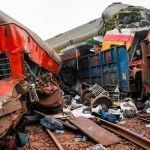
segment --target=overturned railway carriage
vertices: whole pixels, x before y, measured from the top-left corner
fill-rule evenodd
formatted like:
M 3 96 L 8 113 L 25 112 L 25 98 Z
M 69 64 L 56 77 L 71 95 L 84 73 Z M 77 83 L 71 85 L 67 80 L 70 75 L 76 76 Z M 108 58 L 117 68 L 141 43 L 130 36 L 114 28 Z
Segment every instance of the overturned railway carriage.
M 117 85 L 118 85 L 121 90 L 125 92 L 128 88 L 128 78 L 129 74 L 128 72 L 129 64 L 127 51 L 125 47 L 123 46 L 117 46 L 119 47 L 114 47 L 103 52 L 102 52 L 95 54 L 91 54 L 79 58 L 80 70 L 79 78 L 83 81 L 91 84 L 95 84 L 96 83 L 100 85 L 104 88 L 109 91 L 114 91 Z
M 126 44 L 119 43 L 118 46 L 112 45 L 109 49 L 101 50 L 101 52 L 95 53 L 90 53 L 86 54 L 77 56 L 73 59 L 64 60 L 66 70 L 74 70 L 73 72 L 78 72 L 78 74 L 67 76 L 64 78 L 67 80 L 74 80 L 79 79 L 83 82 L 90 83 L 88 84 L 93 84 L 97 83 L 112 94 L 115 90 L 117 86 L 120 91 L 124 96 L 128 94 L 133 97 L 140 98 L 144 96 L 148 96 L 150 92 L 149 77 L 149 62 L 150 64 L 149 55 L 149 49 L 150 51 L 149 42 L 149 29 L 142 29 L 142 31 L 140 27 L 140 30 L 134 33 L 134 36 L 131 35 L 133 34 L 125 35 L 122 33 L 124 38 L 121 38 L 124 40 L 126 37 L 126 43 L 132 42 L 130 49 L 127 49 Z M 121 36 L 121 34 L 114 34 L 112 37 L 115 39 Z M 65 69 L 63 69 L 61 75 L 65 75 Z M 109 34 L 109 40 L 112 38 Z M 79 51 L 77 48 L 73 51 Z M 62 58 L 66 57 L 66 53 Z M 67 69 L 66 64 L 69 64 Z M 70 84 L 74 82 L 69 81 Z M 113 42 L 109 41 L 110 43 Z M 103 43 L 104 44 L 105 40 Z
M 81 54 L 81 46 L 77 46 L 74 44 L 75 47 L 68 47 L 61 51 L 60 55 L 62 58 L 64 63 L 62 72 L 61 73 L 62 79 L 66 84 L 71 83 L 75 83 L 77 79 L 93 84 L 97 83 L 102 86 L 109 91 L 114 91 L 118 85 L 120 92 L 131 94 L 134 97 L 140 97 L 147 94 L 149 89 L 149 84 L 148 80 L 149 68 L 146 66 L 149 66 L 149 59 L 146 53 L 148 53 L 149 49 L 148 45 L 146 45 L 147 41 L 145 39 L 147 36 L 150 29 L 150 10 L 142 7 L 132 6 L 124 4 L 118 3 L 113 3 L 104 10 L 102 14 L 102 18 L 100 22 L 99 31 L 99 35 L 103 37 L 101 41 L 98 42 L 102 44 L 100 45 L 94 44 L 92 49 L 89 46 L 88 40 L 90 41 L 92 39 L 87 39 L 87 43 L 83 50 L 88 53 Z M 94 46 L 99 46 L 99 50 L 95 50 L 95 55 L 90 50 L 94 49 Z M 73 31 L 67 31 L 71 34 Z M 78 72 L 78 77 L 77 74 L 77 70 Z M 67 51 L 65 50 L 70 49 Z
M 149 33 L 147 37 L 144 34 L 144 38 L 139 40 L 139 42 L 135 44 L 131 50 L 127 50 L 125 46 L 116 46 L 96 54 L 90 54 L 86 56 L 80 57 L 78 61 L 79 62 L 80 70 L 79 78 L 83 81 L 86 82 L 93 84 L 97 83 L 109 91 L 115 91 L 115 90 L 118 85 L 120 92 L 131 94 L 130 95 L 133 97 L 140 98 L 144 96 L 149 96 L 150 91 L 149 76 L 150 78 L 149 71 L 150 64 L 149 53 L 150 49 L 149 40 Z M 143 31 L 146 32 L 147 34 L 147 31 Z
M 22 109 L 21 105 L 20 97 L 26 93 L 30 102 L 35 102 L 44 107 L 52 108 L 62 106 L 62 100 L 60 90 L 56 82 L 52 81 L 52 74 L 58 74 L 60 70 L 61 66 L 61 61 L 59 57 L 53 49 L 52 49 L 44 42 L 34 33 L 15 20 L 0 11 L 0 88 L 1 86 L 0 93 L 0 123 L 1 127 L 4 127 L 4 123 L 8 124 L 8 118 L 4 119 L 6 115 L 18 110 Z M 0 134 L 8 128 L 8 126 L 5 128 L 0 129 L 1 133 Z M 11 122 L 9 124 L 11 127 Z

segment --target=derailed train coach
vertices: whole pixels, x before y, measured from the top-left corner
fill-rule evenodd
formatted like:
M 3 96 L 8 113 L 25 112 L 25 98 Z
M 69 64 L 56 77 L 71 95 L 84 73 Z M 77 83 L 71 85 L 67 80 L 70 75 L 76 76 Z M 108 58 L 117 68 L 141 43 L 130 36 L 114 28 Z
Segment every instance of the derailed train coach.
M 64 78 L 65 72 L 65 68 L 70 71 L 72 67 L 72 72 L 76 72 L 75 76 L 71 75 L 66 77 L 65 79 L 69 78 L 68 80 L 74 79 L 78 79 L 84 82 L 91 84 L 97 83 L 105 89 L 112 92 L 118 87 L 120 92 L 124 95 L 138 98 L 149 97 L 149 60 L 149 55 L 148 57 L 149 49 L 149 43 L 150 17 L 150 12 L 147 8 L 126 5 L 118 3 L 116 3 L 107 7 L 103 13 L 102 17 L 104 21 L 100 23 L 99 35 L 103 36 L 103 41 L 101 42 L 100 49 L 96 53 L 90 52 L 91 47 L 84 47 L 84 49 L 88 54 L 82 55 L 81 50 L 80 51 L 81 46 L 73 48 L 75 57 L 72 59 L 66 57 L 66 51 L 63 55 L 63 50 L 61 58 L 67 58 L 64 62 L 64 69 L 62 74 Z M 68 53 L 72 52 L 68 49 Z M 72 65 L 74 61 L 74 65 L 70 66 Z
M 34 33 L 30 30 L 24 26 L 1 11 L 0 12 L 0 88 L 0 124 L 5 125 L 2 124 L 8 123 L 9 118 L 5 117 L 7 115 L 18 110 L 22 109 L 21 100 L 23 97 L 23 100 L 27 100 L 27 103 L 32 104 L 30 103 L 35 103 L 39 105 L 39 107 L 50 108 L 54 109 L 62 106 L 63 103 L 60 89 L 56 82 L 53 79 L 53 75 L 57 75 L 61 68 L 61 61 L 60 57 L 56 54 L 54 50 L 52 49 L 44 42 Z M 3 129 L 0 130 L 3 132 Z
M 150 86 L 149 82 L 150 78 L 149 72 L 150 64 L 149 53 L 150 49 L 149 40 L 149 29 L 147 30 L 143 30 L 136 32 L 134 36 L 132 34 L 127 35 L 117 34 L 113 35 L 113 38 L 124 36 L 130 37 L 129 39 L 133 36 L 130 44 L 132 45 L 130 49 L 127 49 L 126 45 L 131 40 L 128 40 L 126 44 L 123 44 L 117 40 L 118 45 L 111 45 L 110 48 L 102 50 L 102 48 L 100 52 L 90 52 L 83 55 L 80 53 L 80 49 L 75 48 L 75 57 L 71 58 L 69 53 L 69 60 L 66 53 L 62 58 L 65 57 L 64 62 L 63 68 L 64 68 L 61 72 L 62 79 L 66 84 L 70 84 L 74 85 L 78 80 L 85 83 L 92 84 L 98 84 L 111 93 L 118 87 L 121 94 L 125 96 L 130 96 L 134 98 L 140 98 L 149 97 L 150 91 Z M 112 43 L 111 38 L 109 33 L 110 43 Z M 105 44 L 105 41 L 102 43 Z
M 89 54 L 78 58 L 79 74 L 79 79 L 90 84 L 94 84 L 96 83 L 100 85 L 107 90 L 111 92 L 115 91 L 116 87 L 118 87 L 120 92 L 124 95 L 138 98 L 149 97 L 150 90 L 149 79 L 149 62 L 150 64 L 149 55 L 149 50 L 150 50 L 148 37 L 147 35 L 148 31 L 142 31 L 141 33 L 140 31 L 140 36 L 136 35 L 136 39 L 138 36 L 139 42 L 134 42 L 135 45 L 134 45 L 132 49 L 128 50 L 125 45 L 121 45 L 110 47 L 110 48 L 95 54 Z M 142 40 L 140 38 L 141 36 Z

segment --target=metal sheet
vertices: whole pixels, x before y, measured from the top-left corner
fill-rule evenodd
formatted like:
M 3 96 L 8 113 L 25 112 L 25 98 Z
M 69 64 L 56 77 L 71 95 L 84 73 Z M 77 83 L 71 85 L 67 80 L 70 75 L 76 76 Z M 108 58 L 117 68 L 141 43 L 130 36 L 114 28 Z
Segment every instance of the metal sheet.
M 33 32 L 29 29 L 14 19 L 6 14 L 4 12 L 0 11 L 0 26 L 5 25 L 15 25 L 15 26 L 20 28 L 21 30 L 22 28 L 22 33 L 20 29 L 20 33 L 19 33 L 15 36 L 13 37 L 15 37 L 14 40 L 16 40 L 16 38 L 19 42 L 20 43 L 25 40 L 26 41 L 28 40 L 26 39 L 27 40 L 23 39 L 24 35 L 23 34 L 23 30 L 31 36 L 39 47 L 40 47 L 49 54 L 50 57 L 54 60 L 60 65 L 61 61 L 60 57 L 59 57 L 55 51 L 56 50 L 51 49 L 48 44 L 41 39 L 40 38 L 37 34 Z M 21 40 L 18 40 L 19 36 L 19 34 L 21 34 L 22 38 Z M 28 42 L 24 43 L 27 47 Z M 16 32 L 12 32 L 13 35 Z M 27 35 L 26 37 L 28 37 Z M 33 42 L 32 44 L 34 44 Z M 10 44 L 9 46 L 11 46 Z M 17 35 L 17 38 L 16 37 Z
M 121 139 L 119 137 L 105 129 L 101 127 L 94 122 L 89 119 L 82 117 L 75 117 L 77 118 L 69 119 L 70 122 L 79 128 L 79 130 L 80 130 L 90 138 L 97 143 L 100 143 L 105 146 L 121 142 Z

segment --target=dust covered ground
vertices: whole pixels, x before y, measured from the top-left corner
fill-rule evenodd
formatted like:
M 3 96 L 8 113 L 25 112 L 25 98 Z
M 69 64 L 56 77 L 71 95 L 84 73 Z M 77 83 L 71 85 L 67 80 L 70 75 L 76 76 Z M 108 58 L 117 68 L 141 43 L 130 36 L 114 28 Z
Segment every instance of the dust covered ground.
M 28 144 L 21 149 L 26 150 L 57 150 L 57 149 L 53 142 L 50 138 L 46 131 L 40 126 L 28 126 L 27 128 L 30 139 Z M 93 145 L 95 144 L 91 141 L 88 141 L 90 140 L 83 142 L 85 141 L 79 142 L 75 141 L 75 137 L 81 133 L 75 133 L 71 131 L 66 131 L 66 129 L 64 134 L 53 133 L 58 140 L 64 149 L 65 150 L 84 150 Z
M 36 125 L 37 126 L 28 126 L 27 128 L 30 139 L 28 144 L 21 148 L 23 150 L 57 150 L 53 142 L 49 137 L 45 130 L 40 126 Z M 84 141 L 80 141 L 80 142 L 75 140 L 75 137 L 81 133 L 79 132 L 75 132 L 67 130 L 66 129 L 64 134 L 60 134 L 54 133 L 55 136 L 58 140 L 64 149 L 65 150 L 88 150 L 88 148 L 94 145 L 96 144 L 90 140 Z M 149 139 L 150 139 L 150 128 L 144 126 L 147 124 L 145 122 L 140 120 L 136 117 L 117 123 L 121 126 L 140 135 Z M 124 138 L 122 142 L 117 144 L 111 145 L 106 149 L 110 150 L 144 150 L 141 147 L 125 139 Z

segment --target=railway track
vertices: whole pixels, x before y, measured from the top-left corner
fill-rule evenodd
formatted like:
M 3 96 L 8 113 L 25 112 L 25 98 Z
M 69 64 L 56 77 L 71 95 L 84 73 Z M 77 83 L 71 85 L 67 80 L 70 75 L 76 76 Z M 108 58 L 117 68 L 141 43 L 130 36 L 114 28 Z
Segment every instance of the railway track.
M 149 119 L 142 117 L 138 116 L 137 118 L 146 122 L 150 123 L 150 119 Z
M 107 129 L 127 139 L 147 150 L 149 150 L 150 148 L 150 140 L 143 137 L 139 135 L 134 133 L 134 132 L 128 130 L 120 126 L 109 122 L 104 120 L 97 117 L 95 117 L 96 120 L 98 124 Z
M 82 150 L 86 150 L 90 147 L 94 145 L 95 145 L 95 143 L 89 140 L 88 141 L 80 142 L 75 140 L 75 137 L 80 134 L 78 131 L 65 130 L 64 134 L 58 134 L 54 132 L 52 132 L 52 134 L 54 138 L 57 142 L 56 141 L 57 145 L 51 137 L 47 131 L 40 126 L 36 126 L 31 126 L 27 127 L 28 129 L 28 133 L 30 137 L 30 141 L 29 142 L 23 149 L 24 150 L 37 150 L 35 149 L 42 150 L 75 150 L 79 149 Z M 97 121 L 99 119 L 98 124 L 115 133 L 116 134 L 120 135 L 126 139 L 128 140 L 124 140 L 120 143 L 113 145 L 108 146 L 107 149 L 109 150 L 113 150 L 128 149 L 137 150 L 137 149 L 141 150 L 145 149 L 149 149 L 149 140 L 143 141 L 143 138 L 138 136 L 134 133 L 135 134 L 131 133 L 129 135 L 129 131 L 124 130 L 123 131 L 121 126 L 118 130 L 118 125 L 117 128 L 115 124 L 114 126 L 114 123 L 112 128 L 112 124 L 107 122 L 105 121 L 98 118 L 98 119 L 96 118 Z M 137 118 L 136 122 L 138 120 Z
M 150 123 L 150 115 L 148 114 L 140 114 L 142 115 L 138 115 L 137 118 L 144 121 L 148 123 Z
M 63 148 L 54 135 L 49 129 L 46 129 L 47 132 L 50 137 L 53 141 L 58 150 L 65 150 Z

